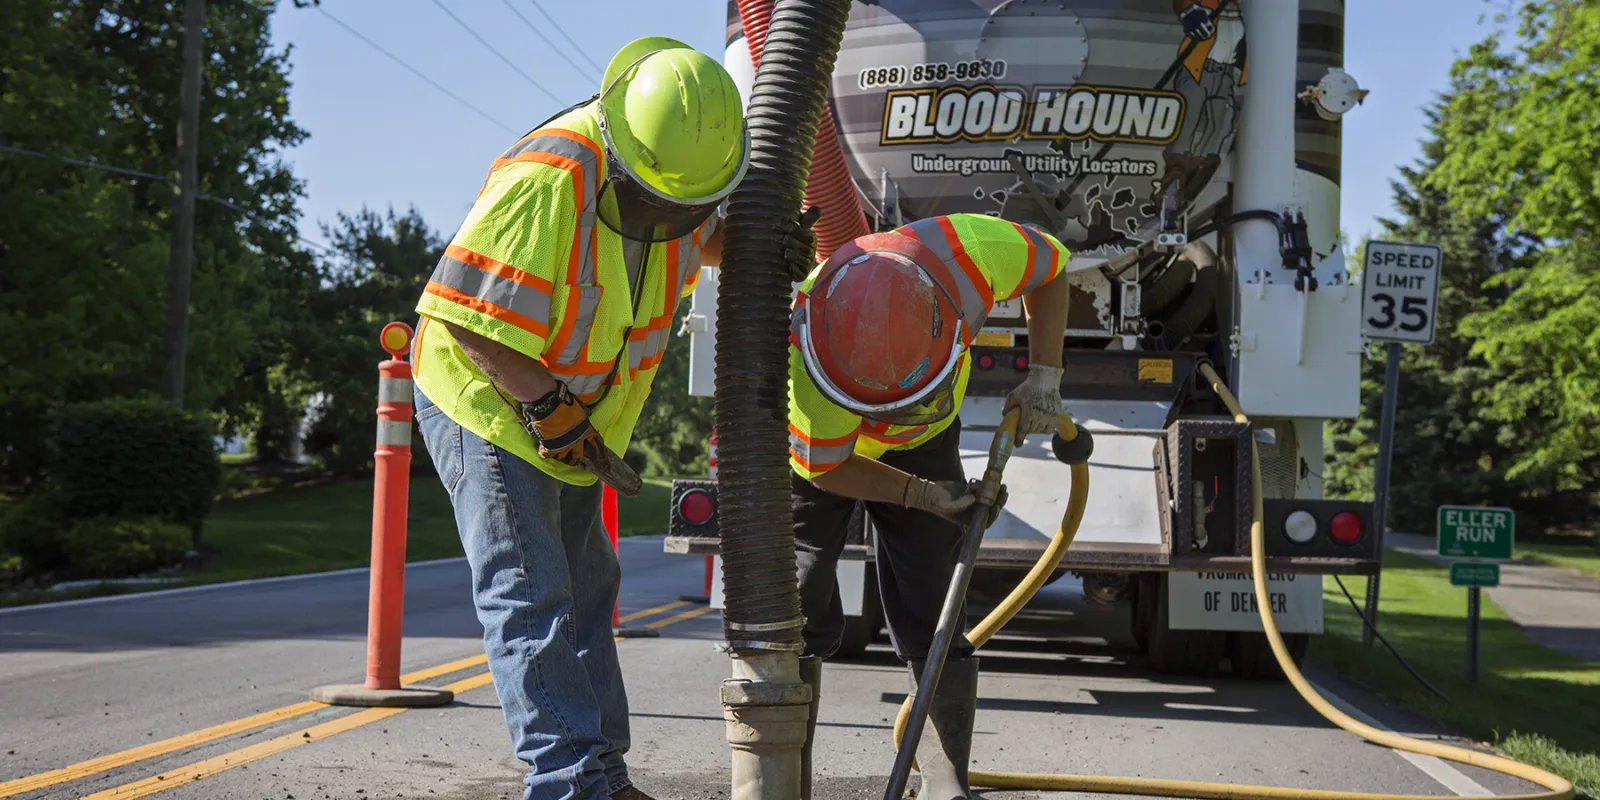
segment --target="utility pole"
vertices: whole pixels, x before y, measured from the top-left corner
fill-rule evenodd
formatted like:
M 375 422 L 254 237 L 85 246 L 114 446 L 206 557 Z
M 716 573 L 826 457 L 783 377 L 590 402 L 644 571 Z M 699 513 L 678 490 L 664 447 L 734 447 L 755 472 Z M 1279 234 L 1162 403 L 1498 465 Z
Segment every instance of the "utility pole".
M 197 189 L 197 143 L 204 40 L 204 0 L 186 0 L 184 18 L 183 64 L 180 91 L 180 116 L 178 128 L 178 173 L 171 234 L 162 382 L 164 391 L 172 402 L 179 407 L 183 406 L 186 351 L 187 319 L 193 246 L 195 205 Z

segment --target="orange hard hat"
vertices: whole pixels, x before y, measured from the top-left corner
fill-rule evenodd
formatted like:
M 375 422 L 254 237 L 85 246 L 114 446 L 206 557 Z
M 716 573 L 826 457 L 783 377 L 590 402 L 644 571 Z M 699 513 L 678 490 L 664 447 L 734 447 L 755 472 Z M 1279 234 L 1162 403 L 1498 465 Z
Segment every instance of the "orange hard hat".
M 954 412 L 951 389 L 966 337 L 950 267 L 932 251 L 913 237 L 884 232 L 861 237 L 835 250 L 797 306 L 797 336 L 808 375 L 832 401 L 862 416 L 902 425 L 928 424 Z

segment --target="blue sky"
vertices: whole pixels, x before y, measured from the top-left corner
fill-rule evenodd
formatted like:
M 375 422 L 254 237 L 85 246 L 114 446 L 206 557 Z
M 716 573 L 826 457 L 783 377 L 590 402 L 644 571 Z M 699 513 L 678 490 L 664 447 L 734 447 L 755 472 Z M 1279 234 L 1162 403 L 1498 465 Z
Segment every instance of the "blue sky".
M 292 46 L 291 115 L 311 136 L 286 156 L 307 185 L 302 231 L 319 237 L 317 221 L 332 221 L 338 212 L 415 205 L 429 223 L 449 236 L 465 215 L 490 161 L 524 130 L 597 90 L 598 75 L 528 0 L 322 0 L 327 12 L 512 130 L 507 130 L 475 113 L 367 45 L 318 10 L 297 8 L 285 0 L 273 19 L 273 41 Z M 1479 18 L 1503 7 L 1506 0 L 1348 0 L 1346 6 L 1346 69 L 1372 94 L 1345 118 L 1342 224 L 1353 242 L 1378 229 L 1376 218 L 1392 214 L 1389 185 L 1399 166 L 1417 158 L 1424 119 L 1421 109 L 1446 85 L 1451 62 L 1490 30 Z M 638 36 L 667 34 L 721 59 L 727 0 L 538 0 L 592 60 L 603 67 L 617 48 Z M 527 75 L 521 76 L 454 20 L 451 12 Z M 542 30 L 581 70 L 558 56 L 521 18 Z M 559 102 L 529 82 L 541 83 Z

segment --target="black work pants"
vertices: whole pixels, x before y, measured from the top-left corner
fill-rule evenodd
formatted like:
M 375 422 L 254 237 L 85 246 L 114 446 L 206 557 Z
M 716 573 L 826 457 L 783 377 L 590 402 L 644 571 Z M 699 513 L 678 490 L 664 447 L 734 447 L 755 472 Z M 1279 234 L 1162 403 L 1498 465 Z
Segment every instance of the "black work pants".
M 892 503 L 864 502 L 874 530 L 876 576 L 885 619 L 896 653 L 903 661 L 926 657 L 959 555 L 961 527 L 937 515 Z M 838 649 L 844 635 L 844 615 L 836 578 L 836 567 L 842 553 L 857 500 L 825 492 L 798 475 L 791 473 L 799 595 L 806 622 L 803 630 L 807 656 L 829 657 Z M 915 476 L 934 481 L 965 480 L 959 452 L 960 419 L 943 432 L 914 449 L 888 453 L 879 460 Z M 957 636 L 950 649 L 949 658 L 965 658 L 973 649 L 963 636 Z

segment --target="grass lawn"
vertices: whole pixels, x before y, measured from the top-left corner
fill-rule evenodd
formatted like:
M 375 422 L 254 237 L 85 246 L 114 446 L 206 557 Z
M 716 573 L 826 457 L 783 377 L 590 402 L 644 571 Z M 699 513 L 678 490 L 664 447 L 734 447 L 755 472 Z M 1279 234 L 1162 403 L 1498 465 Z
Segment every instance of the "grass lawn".
M 1581 571 L 1600 579 L 1600 548 L 1578 544 L 1560 544 L 1517 542 L 1515 546 L 1516 555 L 1520 559 L 1553 566 L 1564 567 Z
M 1465 674 L 1466 590 L 1449 585 L 1448 570 L 1416 557 L 1390 551 L 1385 553 L 1379 629 L 1416 669 L 1454 702 L 1446 704 L 1415 682 L 1379 643 L 1369 651 L 1360 641 L 1361 622 L 1331 579 L 1325 583 L 1326 635 L 1314 637 L 1310 656 L 1356 681 L 1467 736 L 1494 744 L 1513 758 L 1562 775 L 1590 796 L 1600 797 L 1600 701 L 1600 666 L 1556 653 L 1533 642 L 1484 594 L 1482 603 L 1480 682 L 1470 683 Z M 1365 580 L 1344 580 L 1359 604 L 1364 600 Z
M 206 523 L 201 542 L 202 560 L 199 570 L 184 574 L 182 584 L 126 586 L 120 585 L 89 586 L 56 592 L 43 591 L 0 597 L 0 607 L 199 584 L 306 573 L 367 566 L 370 560 L 372 489 L 371 481 L 351 481 L 331 484 L 284 488 L 217 504 Z M 438 481 L 430 476 L 416 476 L 411 483 L 407 539 L 407 560 L 416 561 L 462 555 L 449 498 Z M 665 533 L 672 487 L 668 480 L 647 480 L 638 498 L 621 498 L 618 513 L 621 536 Z

